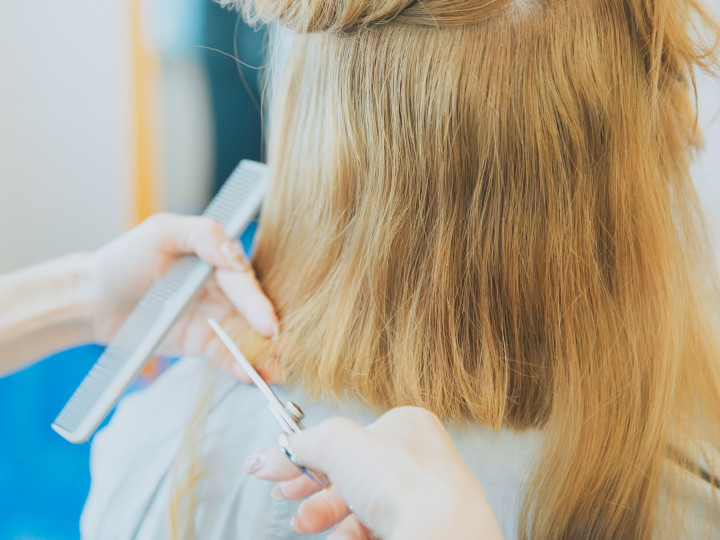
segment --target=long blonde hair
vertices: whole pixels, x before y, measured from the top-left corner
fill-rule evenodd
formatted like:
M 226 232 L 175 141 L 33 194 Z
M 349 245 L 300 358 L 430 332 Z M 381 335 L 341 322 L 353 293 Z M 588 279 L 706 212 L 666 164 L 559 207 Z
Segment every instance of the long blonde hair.
M 720 296 L 697 197 L 688 171 L 692 152 L 700 140 L 693 101 L 694 68 L 713 69 L 720 30 L 700 0 L 237 0 L 250 20 L 275 20 L 296 33 L 273 107 L 269 149 L 273 183 L 260 221 L 254 265 L 282 320 L 279 344 L 257 350 L 258 359 L 277 358 L 289 383 L 298 382 L 317 398 L 357 396 L 379 412 L 400 405 L 422 405 L 450 422 L 469 421 L 514 428 L 543 427 L 547 441 L 525 499 L 520 536 L 547 538 L 641 538 L 682 532 L 682 513 L 672 494 L 691 474 L 719 473 L 713 457 L 720 449 L 720 355 L 718 315 Z M 251 336 L 247 331 L 240 339 L 250 348 Z

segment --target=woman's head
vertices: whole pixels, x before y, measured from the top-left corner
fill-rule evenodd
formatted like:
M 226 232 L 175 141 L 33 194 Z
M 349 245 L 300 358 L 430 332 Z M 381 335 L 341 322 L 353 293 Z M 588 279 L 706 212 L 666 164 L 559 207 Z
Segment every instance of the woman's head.
M 480 421 L 496 427 L 544 426 L 549 441 L 525 508 L 531 534 L 542 536 L 646 536 L 656 520 L 661 478 L 667 479 L 668 444 L 685 453 L 703 441 L 719 449 L 720 405 L 716 309 L 718 296 L 688 165 L 697 136 L 692 99 L 694 67 L 711 68 L 718 28 L 696 0 L 427 0 L 239 0 L 249 17 L 275 21 L 297 32 L 272 110 L 270 155 L 273 183 L 261 220 L 254 264 L 282 318 L 282 340 L 268 354 L 278 355 L 289 381 L 298 381 L 318 396 L 356 395 L 379 410 L 402 404 L 425 406 L 446 419 Z

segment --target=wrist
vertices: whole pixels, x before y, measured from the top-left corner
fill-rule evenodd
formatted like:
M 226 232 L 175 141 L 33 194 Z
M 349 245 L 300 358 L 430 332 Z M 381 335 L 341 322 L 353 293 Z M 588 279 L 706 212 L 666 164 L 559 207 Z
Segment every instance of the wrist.
M 69 264 L 71 268 L 69 285 L 74 291 L 73 296 L 75 300 L 71 308 L 74 320 L 79 326 L 83 327 L 87 335 L 87 340 L 91 342 L 93 335 L 93 328 L 95 324 L 98 302 L 94 287 L 92 254 L 85 252 L 78 252 L 67 256 Z
M 49 317 L 46 324 L 59 324 L 71 331 L 75 342 L 81 343 L 92 341 L 95 307 L 97 302 L 93 290 L 92 268 L 91 264 L 92 254 L 84 252 L 75 252 L 44 263 L 50 269 L 51 275 L 47 277 L 50 283 L 55 282 L 52 294 L 57 300 L 54 304 L 54 309 L 48 311 Z
M 118 307 L 118 300 L 112 296 L 114 291 L 107 283 L 107 267 L 98 256 L 98 252 L 77 254 L 78 272 L 75 284 L 79 302 L 77 306 L 78 320 L 82 322 L 86 329 L 89 342 L 107 344 L 112 335 L 112 329 L 106 328 L 108 321 L 115 321 L 114 312 Z
M 91 326 L 88 314 L 91 298 L 88 276 L 88 254 L 79 253 L 68 255 L 8 274 L 0 276 L 0 304 L 7 308 L 0 314 L 0 342 L 4 355 L 0 362 L 0 374 L 11 371 L 58 350 L 91 340 Z

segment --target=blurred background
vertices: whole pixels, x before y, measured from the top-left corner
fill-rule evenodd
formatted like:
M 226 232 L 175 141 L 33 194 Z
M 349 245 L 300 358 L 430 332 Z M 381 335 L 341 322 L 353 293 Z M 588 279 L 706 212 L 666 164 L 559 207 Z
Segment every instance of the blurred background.
M 0 272 L 7 272 L 66 252 L 95 249 L 158 210 L 199 213 L 241 158 L 262 160 L 261 105 L 265 35 L 242 24 L 237 13 L 223 9 L 209 0 L 111 0 L 100 2 L 88 0 L 50 1 L 1 0 L 0 9 Z M 50 424 L 103 349 L 90 345 L 59 353 L 23 371 L 0 380 L 0 539 L 67 539 L 79 537 L 79 515 L 89 488 L 89 444 L 74 446 L 51 431 Z M 169 362 L 155 358 L 131 391 L 155 377 Z
M 0 272 L 7 272 L 69 251 L 94 249 L 156 211 L 164 209 L 197 214 L 240 159 L 263 159 L 261 120 L 263 76 L 262 65 L 266 37 L 241 23 L 237 14 L 220 8 L 209 0 L 64 0 L 1 0 L 0 9 Z M 74 447 L 51 431 L 49 425 L 103 349 L 90 345 L 58 354 L 0 382 L 0 539 L 77 538 L 80 512 L 89 487 L 88 444 Z M 711 220 L 716 240 L 720 233 L 720 121 L 713 122 L 720 114 L 720 85 L 704 77 L 700 79 L 700 123 L 706 132 L 707 148 L 692 171 Z M 148 367 L 139 385 L 145 384 L 162 370 L 166 362 L 157 360 Z M 720 12 L 720 0 L 711 0 Z

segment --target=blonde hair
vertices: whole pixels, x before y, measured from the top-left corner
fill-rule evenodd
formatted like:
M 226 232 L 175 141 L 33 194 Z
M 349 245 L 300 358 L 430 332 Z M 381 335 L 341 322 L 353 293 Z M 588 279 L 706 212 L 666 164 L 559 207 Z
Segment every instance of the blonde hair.
M 274 20 L 297 33 L 274 102 L 269 149 L 273 182 L 261 219 L 253 263 L 282 320 L 280 342 L 256 351 L 257 359 L 277 358 L 289 383 L 299 382 L 315 398 L 357 396 L 379 412 L 400 405 L 422 405 L 450 422 L 469 421 L 514 428 L 543 427 L 547 441 L 525 499 L 520 533 L 525 538 L 643 538 L 681 532 L 683 512 L 672 495 L 691 473 L 718 472 L 713 456 L 720 450 L 720 360 L 717 275 L 711 261 L 699 202 L 688 171 L 692 150 L 700 141 L 693 104 L 694 68 L 713 69 L 720 30 L 699 0 L 424 0 L 238 0 L 250 20 Z M 239 339 L 249 347 L 253 337 L 247 330 Z

